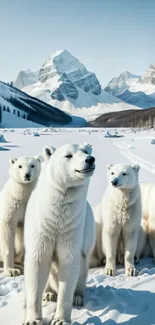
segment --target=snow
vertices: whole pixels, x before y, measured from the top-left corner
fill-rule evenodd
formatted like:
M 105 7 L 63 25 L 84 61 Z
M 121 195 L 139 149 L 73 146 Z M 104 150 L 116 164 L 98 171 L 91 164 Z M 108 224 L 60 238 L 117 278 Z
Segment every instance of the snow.
M 14 129 L 14 133 L 7 129 L 5 133 L 5 137 L 7 142 L 2 145 L 10 151 L 0 151 L 0 159 L 1 163 L 0 176 L 0 190 L 8 178 L 8 161 L 10 156 L 17 157 L 24 155 L 35 155 L 41 152 L 44 145 L 49 144 L 57 147 L 66 143 L 82 143 L 87 142 L 93 144 L 93 153 L 96 158 L 96 170 L 94 175 L 91 180 L 88 196 L 89 201 L 94 207 L 101 199 L 107 183 L 106 170 L 106 165 L 110 163 L 140 163 L 141 167 L 140 174 L 140 182 L 155 182 L 155 175 L 154 146 L 150 146 L 150 141 L 155 138 L 155 130 L 136 132 L 129 129 L 108 129 L 110 134 L 120 134 L 124 138 L 105 138 L 104 134 L 108 131 L 103 129 L 50 129 L 29 129 L 29 135 L 23 136 L 25 129 Z M 72 319 L 74 325 L 84 324 L 107 325 L 125 324 L 134 325 L 151 325 L 155 324 L 154 302 L 155 294 L 155 266 L 151 258 L 147 259 L 143 259 L 138 266 L 139 274 L 137 277 L 129 278 L 125 277 L 123 268 L 119 266 L 115 277 L 104 276 L 104 271 L 102 267 L 90 270 L 88 275 L 85 303 L 84 308 L 73 308 Z M 2 270 L 0 272 L 0 324 L 5 325 L 20 325 L 24 317 L 23 302 L 24 297 L 23 288 L 23 276 L 15 278 L 4 278 Z M 47 321 L 50 319 L 51 314 L 55 307 L 54 303 L 47 303 L 43 308 L 43 314 Z M 39 132 L 40 138 L 33 137 L 33 132 Z M 4 130 L 1 129 L 2 135 Z
M 32 127 L 42 126 L 40 125 L 30 121 L 16 116 L 16 115 L 3 111 L 2 114 L 2 121 L 1 123 L 2 127 L 10 128 L 11 127 L 19 128 Z
M 155 92 L 155 85 L 153 85 L 149 83 L 147 84 L 148 83 L 143 84 L 139 83 L 135 83 L 137 84 L 131 86 L 129 89 L 131 92 L 142 92 L 148 95 L 153 95 Z

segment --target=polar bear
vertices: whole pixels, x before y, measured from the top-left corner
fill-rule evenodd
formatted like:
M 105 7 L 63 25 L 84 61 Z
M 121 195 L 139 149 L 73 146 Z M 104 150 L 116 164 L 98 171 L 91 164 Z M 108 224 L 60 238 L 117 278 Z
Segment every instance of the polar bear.
M 141 225 L 138 242 L 136 253 L 136 261 L 138 262 L 140 258 L 140 257 L 145 256 L 145 257 L 149 256 L 153 256 L 155 260 L 155 184 L 144 183 L 140 183 L 141 196 L 142 204 L 142 218 Z
M 28 157 L 24 156 L 19 158 L 11 158 L 9 162 L 9 172 L 10 178 L 5 184 L 0 194 L 0 251 L 1 259 L 4 265 L 4 272 L 5 276 L 17 276 L 21 273 L 19 268 L 15 268 L 15 264 L 22 264 L 24 251 L 23 246 L 23 228 L 25 212 L 27 203 L 31 193 L 34 188 L 40 172 L 40 162 L 39 158 Z
M 130 275 L 132 276 L 136 274 L 136 270 L 134 264 L 134 257 L 136 249 L 141 219 L 141 200 L 140 189 L 138 181 L 138 174 L 140 167 L 139 165 L 116 164 L 116 165 L 107 165 L 108 181 L 108 186 L 106 190 L 101 203 L 96 207 L 95 220 L 97 225 L 99 236 L 96 241 L 96 244 L 92 259 L 91 264 L 100 263 L 101 258 L 106 257 L 105 275 L 115 275 L 116 269 L 116 258 L 118 243 L 119 240 L 123 240 L 123 250 L 125 266 L 125 273 L 128 277 Z
M 88 266 L 88 257 L 92 250 L 95 242 L 95 225 L 91 209 L 86 199 L 90 178 L 93 174 L 95 169 L 95 159 L 91 154 L 92 148 L 88 145 L 71 145 L 67 144 L 59 148 L 51 155 L 41 172 L 37 185 L 30 198 L 27 208 L 24 234 L 25 240 L 25 264 L 24 268 L 25 274 L 25 287 L 26 315 L 24 325 L 43 324 L 42 317 L 42 297 L 45 286 L 47 282 L 51 267 L 51 263 L 58 259 L 58 276 L 59 280 L 58 287 L 58 292 L 57 307 L 53 322 L 58 325 L 71 322 L 71 314 L 74 291 L 76 295 L 82 296 L 86 281 Z M 49 155 L 47 149 L 45 154 Z

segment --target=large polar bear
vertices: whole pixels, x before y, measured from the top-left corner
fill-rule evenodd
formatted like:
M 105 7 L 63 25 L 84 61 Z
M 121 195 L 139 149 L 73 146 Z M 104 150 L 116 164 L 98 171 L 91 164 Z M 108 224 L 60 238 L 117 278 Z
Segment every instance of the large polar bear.
M 53 323 L 58 324 L 71 323 L 71 313 L 73 301 L 73 294 L 82 296 L 86 280 L 88 268 L 88 259 L 95 242 L 95 225 L 91 208 L 86 199 L 90 178 L 93 174 L 95 167 L 95 159 L 91 154 L 92 148 L 88 145 L 65 145 L 57 149 L 44 166 L 41 172 L 37 185 L 30 198 L 26 212 L 25 233 L 25 282 L 26 316 L 24 325 L 43 324 L 42 317 L 42 296 L 50 271 L 52 262 L 58 259 L 58 279 L 59 277 L 57 307 Z M 51 152 L 47 150 L 47 154 Z
M 20 269 L 15 267 L 14 263 L 20 264 L 24 261 L 22 261 L 24 252 L 23 245 L 23 228 L 26 206 L 31 193 L 35 186 L 40 172 L 40 162 L 38 158 L 28 157 L 20 157 L 19 159 L 11 158 L 9 162 L 10 166 L 9 171 L 10 177 L 4 186 L 4 187 L 0 193 L 0 251 L 1 259 L 4 265 L 4 274 L 7 276 L 16 276 L 20 274 Z
M 141 195 L 142 205 L 142 218 L 141 225 L 138 242 L 136 253 L 136 259 L 138 263 L 139 258 L 143 256 L 153 256 L 155 260 L 155 184 L 141 183 L 140 184 Z
M 118 245 L 118 243 L 123 244 L 125 268 L 125 275 L 136 275 L 136 270 L 134 264 L 134 257 L 136 249 L 141 219 L 141 202 L 140 189 L 138 179 L 139 165 L 116 164 L 112 166 L 110 165 L 107 166 L 108 176 L 108 186 L 101 202 L 95 209 L 95 218 L 97 230 L 96 244 L 91 263 L 91 266 L 96 266 L 98 261 L 99 265 L 101 261 L 106 255 L 105 275 L 115 275 L 116 269 L 116 256 Z

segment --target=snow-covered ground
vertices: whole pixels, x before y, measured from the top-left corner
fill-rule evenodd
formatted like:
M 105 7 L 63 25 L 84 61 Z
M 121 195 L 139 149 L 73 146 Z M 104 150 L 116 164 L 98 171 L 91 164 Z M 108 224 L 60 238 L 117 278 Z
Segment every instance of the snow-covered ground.
M 106 172 L 106 164 L 112 163 L 131 162 L 137 162 L 141 164 L 140 181 L 155 183 L 155 145 L 150 143 L 155 136 L 155 131 L 145 131 L 134 133 L 129 130 L 119 130 L 118 133 L 124 136 L 117 138 L 104 138 L 104 129 L 56 129 L 51 132 L 44 132 L 43 129 L 38 130 L 34 129 L 29 132 L 31 134 L 24 135 L 24 129 L 16 129 L 14 133 L 7 130 L 0 132 L 4 135 L 7 142 L 0 145 L 10 150 L 6 151 L 0 151 L 0 159 L 1 163 L 0 174 L 0 190 L 8 177 L 8 160 L 10 156 L 18 157 L 22 155 L 35 155 L 41 152 L 42 148 L 45 144 L 51 144 L 57 147 L 66 143 L 79 143 L 88 142 L 93 144 L 93 152 L 96 158 L 96 171 L 91 181 L 89 190 L 88 199 L 93 206 L 97 204 L 101 199 L 107 183 Z M 123 268 L 118 268 L 117 276 L 113 277 L 104 276 L 103 268 L 94 269 L 89 271 L 86 293 L 85 306 L 80 309 L 73 308 L 72 319 L 73 323 L 77 325 L 79 324 L 112 325 L 118 324 L 127 325 L 155 325 L 155 266 L 152 259 L 143 259 L 138 266 L 139 274 L 136 278 L 125 278 Z M 23 306 L 23 276 L 16 278 L 4 278 L 2 270 L 0 273 L 0 325 L 20 325 L 24 315 Z M 55 307 L 55 304 L 48 303 L 43 307 L 44 315 L 48 324 L 51 314 Z M 34 137 L 32 132 L 39 132 L 41 137 Z M 110 132 L 115 134 L 115 129 Z

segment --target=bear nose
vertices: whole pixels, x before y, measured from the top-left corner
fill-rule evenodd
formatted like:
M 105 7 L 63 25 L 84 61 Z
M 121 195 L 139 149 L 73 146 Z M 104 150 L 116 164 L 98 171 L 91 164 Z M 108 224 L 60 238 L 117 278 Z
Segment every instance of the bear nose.
M 25 179 L 30 179 L 31 175 L 28 173 L 25 174 Z
M 87 164 L 91 165 L 95 162 L 95 158 L 92 156 L 88 156 L 85 161 Z
M 118 179 L 116 177 L 115 179 L 111 181 L 111 183 L 113 186 L 117 186 L 118 182 Z

